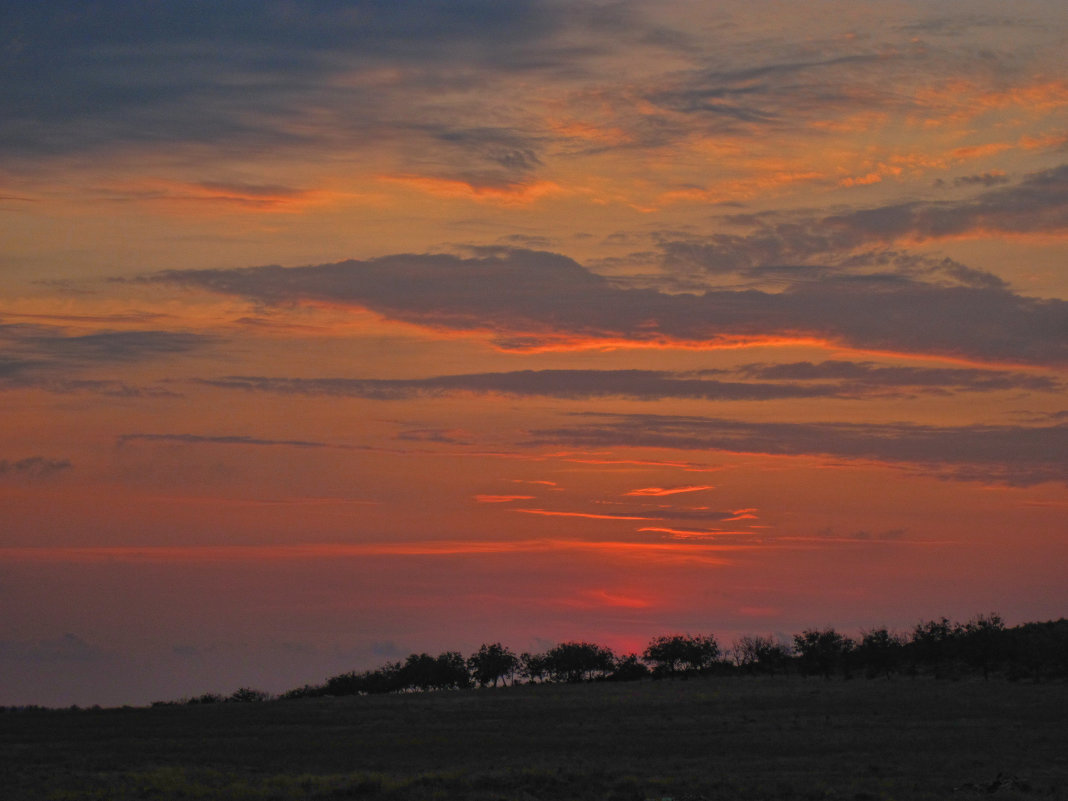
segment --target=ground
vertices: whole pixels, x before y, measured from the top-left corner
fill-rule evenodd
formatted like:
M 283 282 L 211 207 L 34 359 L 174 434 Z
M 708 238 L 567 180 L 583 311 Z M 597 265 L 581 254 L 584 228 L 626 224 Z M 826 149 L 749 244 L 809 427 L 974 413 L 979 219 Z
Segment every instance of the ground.
M 305 798 L 542 800 L 559 799 L 833 799 L 1038 798 L 1068 799 L 1068 685 L 918 678 L 854 681 L 768 677 L 710 676 L 680 680 L 562 686 L 535 686 L 432 693 L 129 709 L 6 711 L 0 715 L 0 781 L 5 799 L 288 799 Z

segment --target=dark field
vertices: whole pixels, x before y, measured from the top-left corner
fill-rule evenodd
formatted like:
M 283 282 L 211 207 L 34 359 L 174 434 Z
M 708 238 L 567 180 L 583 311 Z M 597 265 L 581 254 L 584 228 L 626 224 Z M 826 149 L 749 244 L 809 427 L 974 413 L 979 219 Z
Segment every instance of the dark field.
M 8 711 L 0 714 L 0 797 L 6 800 L 191 798 L 206 799 L 563 799 L 880 799 L 987 798 L 1068 799 L 1068 685 L 896 678 L 892 681 L 710 676 L 629 684 L 556 685 L 418 694 L 85 711 Z

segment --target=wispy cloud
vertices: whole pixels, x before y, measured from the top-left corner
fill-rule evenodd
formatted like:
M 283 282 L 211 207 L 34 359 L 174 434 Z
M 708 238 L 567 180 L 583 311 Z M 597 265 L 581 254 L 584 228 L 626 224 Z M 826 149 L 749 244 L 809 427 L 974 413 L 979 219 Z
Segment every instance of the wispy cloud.
M 122 562 L 133 563 L 236 563 L 378 557 L 491 557 L 499 555 L 560 552 L 589 553 L 624 559 L 650 558 L 668 561 L 725 564 L 726 560 L 715 553 L 736 550 L 741 546 L 728 545 L 569 539 L 412 541 L 391 543 L 319 543 L 276 545 L 125 546 L 0 548 L 0 558 L 14 562 L 75 563 Z
M 1047 482 L 1068 482 L 1068 425 L 1022 427 L 981 425 L 951 426 L 930 426 L 908 423 L 885 424 L 867 423 L 766 423 L 710 418 L 661 415 L 584 415 L 586 422 L 567 427 L 532 431 L 532 443 L 564 444 L 577 447 L 641 447 L 783 455 L 815 455 L 907 465 L 953 479 L 1024 486 Z
M 734 540 L 741 538 L 752 538 L 756 532 L 749 531 L 697 528 L 684 528 L 660 526 L 661 527 L 643 527 L 638 529 L 639 533 L 660 534 L 666 535 L 673 539 L 688 540 L 704 540 L 728 538 Z
M 662 497 L 685 493 L 698 492 L 714 489 L 712 485 L 688 485 L 668 488 L 656 487 L 651 487 L 636 489 L 627 492 L 626 495 L 631 496 Z
M 838 360 L 829 360 L 818 363 L 804 362 L 744 365 L 739 371 L 744 376 L 760 380 L 829 381 L 843 382 L 842 391 L 851 385 L 857 391 L 867 388 L 886 388 L 915 390 L 984 392 L 1013 390 L 1043 392 L 1057 392 L 1063 390 L 1063 383 L 1052 376 L 991 369 L 901 366 Z
M 750 234 L 716 233 L 682 238 L 668 233 L 657 243 L 667 268 L 714 276 L 737 274 L 756 284 L 772 282 L 783 284 L 822 282 L 837 277 L 878 278 L 990 290 L 1007 289 L 1000 277 L 944 258 L 923 257 L 893 249 L 931 240 L 1010 235 L 1068 235 L 1068 165 L 1062 165 L 1025 176 L 1012 185 L 991 188 L 1010 181 L 1003 175 L 962 176 L 956 185 L 985 187 L 979 194 L 961 199 L 913 201 L 842 211 L 824 215 L 801 214 L 731 215 L 725 221 L 754 227 Z
M 185 331 L 139 330 L 102 331 L 85 334 L 74 333 L 63 327 L 39 323 L 0 323 L 0 342 L 7 352 L 0 359 L 0 388 L 34 387 L 57 393 L 87 392 L 119 397 L 174 396 L 174 391 L 162 386 L 139 386 L 112 378 L 86 378 L 81 374 L 94 368 L 139 363 L 192 353 L 219 342 L 218 337 Z
M 461 393 L 487 394 L 494 393 L 521 396 L 546 396 L 577 399 L 615 396 L 643 400 L 657 400 L 665 398 L 691 398 L 725 400 L 767 400 L 808 397 L 826 397 L 838 394 L 838 387 L 736 382 L 702 379 L 664 371 L 634 370 L 524 370 L 515 372 L 449 375 L 415 379 L 276 378 L 255 376 L 230 376 L 214 379 L 200 379 L 199 383 L 216 387 L 290 394 L 348 396 L 387 400 Z
M 1063 300 L 1028 298 L 998 286 L 944 285 L 898 276 L 830 276 L 817 282 L 794 285 L 781 292 L 708 290 L 700 294 L 671 294 L 650 289 L 621 289 L 566 257 L 544 252 L 512 250 L 469 259 L 450 255 L 404 255 L 295 268 L 273 266 L 224 270 L 171 270 L 142 279 L 147 282 L 180 284 L 268 303 L 323 301 L 371 310 L 385 317 L 434 328 L 489 334 L 500 347 L 516 349 L 575 346 L 677 344 L 711 347 L 805 339 L 877 351 L 929 354 L 986 361 L 1052 364 L 1068 364 L 1068 304 Z
M 598 513 L 552 510 L 533 508 L 516 508 L 511 510 L 520 513 L 540 516 L 577 518 L 601 520 L 653 520 L 662 519 L 658 516 L 650 516 L 621 513 Z
M 484 504 L 498 504 L 511 503 L 523 500 L 533 500 L 536 496 L 526 495 L 517 495 L 478 494 L 474 496 L 476 502 Z
M 6 460 L 0 460 L 0 477 L 6 476 L 32 478 L 47 478 L 71 469 L 73 464 L 67 459 L 56 459 L 40 456 L 32 456 L 12 461 Z
M 221 435 L 215 436 L 180 433 L 128 433 L 116 436 L 116 444 L 120 447 L 132 442 L 165 442 L 185 444 L 192 444 L 250 446 L 273 446 L 306 448 L 325 448 L 342 447 L 335 444 L 317 441 L 259 438 L 243 435 Z
M 286 148 L 309 142 L 327 143 L 331 130 L 370 139 L 386 136 L 403 107 L 391 101 L 399 94 L 415 100 L 432 89 L 463 89 L 481 66 L 509 72 L 548 64 L 555 58 L 542 44 L 563 19 L 541 3 L 520 0 L 505 6 L 481 0 L 439 6 L 405 0 L 374 8 L 363 3 L 264 7 L 242 0 L 228 5 L 158 6 L 131 17 L 123 3 L 103 2 L 88 8 L 70 1 L 46 9 L 26 5 L 8 14 L 5 65 L 9 77 L 0 96 L 14 123 L 0 128 L 0 146 L 9 153 L 26 154 L 77 152 L 105 147 L 189 142 Z M 455 144 L 496 161 L 508 158 L 481 138 L 473 135 Z M 309 116 L 315 107 L 328 111 L 329 127 L 295 127 L 290 122 Z M 417 125 L 420 114 L 399 118 L 399 127 Z

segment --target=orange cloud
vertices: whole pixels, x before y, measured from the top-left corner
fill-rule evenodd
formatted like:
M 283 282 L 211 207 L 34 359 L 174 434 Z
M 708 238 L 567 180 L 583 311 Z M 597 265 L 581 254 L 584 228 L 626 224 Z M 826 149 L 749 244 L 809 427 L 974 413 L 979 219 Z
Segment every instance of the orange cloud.
M 1003 89 L 987 89 L 967 79 L 956 79 L 920 89 L 915 93 L 915 100 L 933 116 L 922 116 L 922 124 L 926 127 L 937 127 L 949 122 L 961 122 L 970 120 L 988 111 L 1017 107 L 1033 113 L 1046 112 L 1068 105 L 1068 80 L 1038 80 L 1031 84 Z M 914 117 L 913 122 L 920 121 L 920 117 Z
M 553 181 L 516 182 L 484 185 L 456 179 L 439 178 L 428 176 L 398 174 L 400 175 L 379 175 L 377 180 L 405 185 L 427 193 L 445 197 L 482 201 L 498 202 L 507 205 L 527 205 L 546 195 L 561 192 L 562 188 Z
M 479 494 L 474 496 L 476 502 L 485 504 L 502 503 L 507 503 L 519 500 L 532 500 L 536 496 L 526 495 L 499 495 Z
M 709 539 L 733 535 L 750 535 L 754 532 L 747 531 L 727 530 L 683 529 L 668 527 L 644 527 L 637 530 L 641 533 L 656 533 L 667 534 L 674 539 Z
M 1022 136 L 1018 143 L 1019 147 L 1026 150 L 1031 150 L 1050 149 L 1060 147 L 1068 144 L 1068 133 L 1061 131 L 1056 133 L 1037 136 Z
M 661 193 L 656 200 L 657 206 L 677 202 L 692 202 L 697 201 L 713 203 L 752 197 L 763 193 L 799 183 L 813 183 L 827 180 L 828 176 L 823 172 L 808 170 L 779 169 L 771 170 L 764 174 L 759 174 L 752 178 L 727 180 L 719 182 L 711 189 L 692 188 L 674 189 Z M 754 160 L 748 166 L 755 170 L 760 170 L 764 165 Z M 651 211 L 658 210 L 654 208 L 642 210 Z
M 631 142 L 633 137 L 620 127 L 608 126 L 599 126 L 594 124 L 573 119 L 566 120 L 550 118 L 546 122 L 550 130 L 563 137 L 601 145 L 620 146 Z
M 652 487 L 632 490 L 626 493 L 627 496 L 653 496 L 657 497 L 715 489 L 713 485 L 690 485 L 670 488 Z
M 950 155 L 955 159 L 962 160 L 980 158 L 996 154 L 1013 148 L 1013 144 L 1003 143 L 991 143 L 973 146 L 960 147 L 950 151 Z
M 501 352 L 533 354 L 588 350 L 611 351 L 619 349 L 644 350 L 681 350 L 704 351 L 737 350 L 760 347 L 806 347 L 826 349 L 836 347 L 835 342 L 827 338 L 801 335 L 719 334 L 714 338 L 688 339 L 652 334 L 640 339 L 605 336 L 590 336 L 576 333 L 534 330 L 502 341 L 498 339 L 489 344 Z M 488 329 L 478 332 L 470 329 L 455 335 L 466 337 L 481 334 L 499 335 L 499 331 Z M 418 323 L 426 327 L 434 327 L 428 323 Z
M 1039 111 L 1043 111 L 1068 105 L 1068 81 L 1064 80 L 1039 81 L 1030 85 L 1001 90 L 981 92 L 977 94 L 976 101 L 985 108 L 1002 108 L 1013 105 Z
M 746 509 L 731 510 L 733 517 L 726 518 L 726 521 L 735 521 L 749 519 L 758 519 L 755 513 L 758 509 L 754 508 L 744 508 Z
M 588 458 L 564 458 L 563 461 L 580 464 L 605 465 L 668 467 L 682 469 L 688 472 L 715 472 L 722 469 L 698 463 L 677 461 L 630 459 Z
M 882 182 L 882 175 L 878 172 L 871 172 L 865 175 L 856 177 L 849 177 L 842 179 L 838 182 L 840 186 L 847 187 L 869 185 Z
M 661 518 L 655 517 L 622 515 L 602 514 L 575 512 L 554 511 L 541 509 L 513 509 L 512 511 L 535 515 L 563 517 L 570 517 L 605 520 L 655 520 Z
M 277 213 L 298 213 L 314 205 L 322 205 L 341 198 L 342 194 L 320 190 L 308 190 L 273 184 L 252 184 L 236 182 L 211 181 L 195 183 L 157 179 L 144 179 L 118 184 L 111 184 L 105 187 L 106 194 L 118 200 L 156 203 L 175 211 L 191 211 L 206 204 L 215 212 L 228 208 L 244 212 Z
M 713 564 L 726 564 L 724 559 L 709 555 L 715 552 L 741 550 L 749 546 L 688 544 L 667 542 L 637 542 L 534 539 L 510 541 L 450 540 L 397 543 L 317 543 L 281 545 L 109 546 L 85 547 L 16 547 L 0 548 L 0 560 L 15 563 L 153 563 L 176 564 L 240 563 L 377 557 L 440 556 L 445 557 L 484 556 L 564 551 L 597 553 L 612 556 L 646 558 L 650 556 L 673 561 L 695 561 Z

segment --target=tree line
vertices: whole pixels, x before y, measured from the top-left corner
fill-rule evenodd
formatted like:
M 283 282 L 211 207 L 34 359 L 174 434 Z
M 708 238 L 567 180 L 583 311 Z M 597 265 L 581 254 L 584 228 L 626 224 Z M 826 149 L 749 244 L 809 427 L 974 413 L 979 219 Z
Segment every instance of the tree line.
M 854 639 L 831 628 L 809 628 L 789 638 L 745 635 L 724 649 L 713 635 L 676 634 L 654 637 L 642 653 L 618 655 L 606 646 L 584 641 L 563 642 L 541 653 L 518 653 L 498 642 L 483 645 L 466 659 L 460 652 L 418 653 L 371 670 L 346 672 L 329 678 L 323 683 L 296 688 L 283 693 L 280 698 L 357 695 L 475 688 L 521 683 L 570 683 L 675 678 L 715 673 L 720 674 L 888 678 L 897 675 L 959 678 L 968 675 L 1039 681 L 1068 678 L 1068 619 L 1007 627 L 997 614 L 978 616 L 966 622 L 950 622 L 946 617 L 919 623 L 908 633 L 893 632 L 884 627 L 867 630 Z M 183 702 L 205 703 L 267 700 L 269 694 L 243 687 L 228 697 L 209 693 Z

